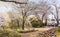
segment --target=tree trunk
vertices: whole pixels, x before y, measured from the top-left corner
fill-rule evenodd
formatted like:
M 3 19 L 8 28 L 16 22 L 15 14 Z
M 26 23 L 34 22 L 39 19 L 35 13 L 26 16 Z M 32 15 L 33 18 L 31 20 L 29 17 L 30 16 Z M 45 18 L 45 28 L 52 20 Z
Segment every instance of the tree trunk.
M 44 15 L 43 17 L 42 15 L 42 23 L 43 21 Z
M 23 21 L 22 28 L 24 31 L 24 24 L 25 22 L 24 17 L 23 15 Z
M 57 20 L 57 27 L 59 24 L 59 20 Z
M 45 25 L 47 25 L 47 17 L 45 20 Z
M 17 18 L 16 21 L 18 25 L 18 27 L 20 27 L 19 20 Z

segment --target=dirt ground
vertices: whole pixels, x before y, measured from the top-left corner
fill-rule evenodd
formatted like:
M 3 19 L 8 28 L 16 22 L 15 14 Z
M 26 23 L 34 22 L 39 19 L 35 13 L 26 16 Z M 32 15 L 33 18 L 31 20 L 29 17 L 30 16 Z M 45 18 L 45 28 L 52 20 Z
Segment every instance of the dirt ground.
M 21 34 L 22 36 L 20 37 L 38 37 L 38 33 L 41 32 L 47 31 L 48 30 L 52 28 L 53 27 L 48 28 L 32 28 L 39 31 L 33 32 L 25 33 Z M 58 36 L 57 35 L 57 37 L 58 37 Z
M 58 33 L 57 32 L 57 37 L 60 37 L 60 34 Z

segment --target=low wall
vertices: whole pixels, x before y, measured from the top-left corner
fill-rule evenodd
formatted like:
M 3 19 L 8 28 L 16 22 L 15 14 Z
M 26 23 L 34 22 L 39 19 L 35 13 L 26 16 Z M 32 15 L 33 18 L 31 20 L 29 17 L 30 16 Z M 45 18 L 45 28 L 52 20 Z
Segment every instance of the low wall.
M 24 33 L 21 33 L 21 37 L 56 37 L 56 28 L 38 28 L 35 30 L 39 30 L 35 32 Z

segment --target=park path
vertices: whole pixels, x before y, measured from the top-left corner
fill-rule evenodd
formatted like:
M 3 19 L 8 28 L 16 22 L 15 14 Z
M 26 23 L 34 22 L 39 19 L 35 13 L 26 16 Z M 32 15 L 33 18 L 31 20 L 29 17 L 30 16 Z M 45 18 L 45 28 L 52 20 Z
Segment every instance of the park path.
M 60 34 L 57 34 L 57 37 L 60 37 Z
M 51 34 L 49 33 L 50 29 L 52 29 L 51 31 L 53 30 L 52 28 L 35 28 L 35 30 L 39 30 L 34 32 L 29 32 L 29 33 L 21 33 L 21 37 L 39 37 L 40 34 L 42 33 L 42 36 L 44 34 L 45 35 L 45 32 L 47 32 L 47 34 Z M 47 31 L 48 31 L 48 32 Z

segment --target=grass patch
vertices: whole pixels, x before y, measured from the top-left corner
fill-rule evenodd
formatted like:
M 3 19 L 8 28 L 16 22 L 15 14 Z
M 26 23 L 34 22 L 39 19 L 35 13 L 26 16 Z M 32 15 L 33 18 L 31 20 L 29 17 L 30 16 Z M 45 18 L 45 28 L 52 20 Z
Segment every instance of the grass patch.
M 58 27 L 57 30 L 60 34 L 60 27 Z
M 0 29 L 0 37 L 20 37 L 21 36 L 18 32 L 11 29 Z
M 20 30 L 17 32 L 22 33 L 26 33 L 38 31 L 33 29 L 29 30 L 30 29 L 26 30 Z

